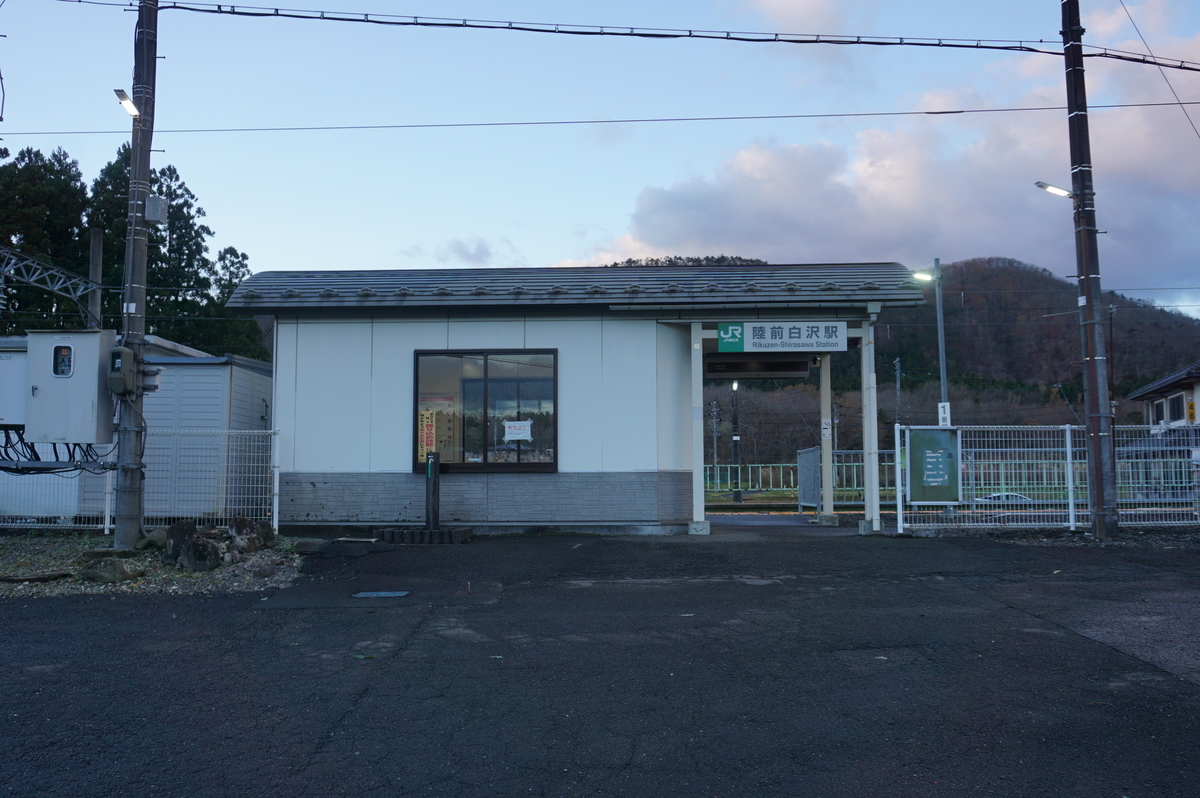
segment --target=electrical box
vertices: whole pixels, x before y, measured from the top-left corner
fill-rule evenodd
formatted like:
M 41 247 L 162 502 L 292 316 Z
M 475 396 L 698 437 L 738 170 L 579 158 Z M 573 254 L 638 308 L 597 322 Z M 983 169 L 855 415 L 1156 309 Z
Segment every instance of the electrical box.
M 149 195 L 146 200 L 145 209 L 145 219 L 148 223 L 157 224 L 161 224 L 167 221 L 169 205 L 167 199 L 157 195 Z
M 135 358 L 133 351 L 128 348 L 121 346 L 112 348 L 109 355 L 109 367 L 107 375 L 108 387 L 111 392 L 117 395 L 122 396 L 133 394 L 136 390 Z
M 107 381 L 110 353 L 115 343 L 115 332 L 107 330 L 84 330 L 80 331 L 29 331 L 27 337 L 28 345 L 26 362 L 25 441 L 38 443 L 108 444 L 113 440 L 113 403 Z
M 0 427 L 25 425 L 25 397 L 27 392 L 26 365 L 26 353 L 23 339 L 0 339 Z M 20 340 L 20 348 L 5 345 L 8 341 Z

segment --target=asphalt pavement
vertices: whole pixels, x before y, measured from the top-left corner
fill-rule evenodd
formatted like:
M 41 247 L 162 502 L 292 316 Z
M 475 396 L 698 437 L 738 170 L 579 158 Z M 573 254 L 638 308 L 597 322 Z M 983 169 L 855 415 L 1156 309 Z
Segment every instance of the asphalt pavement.
M 409 546 L 356 558 L 311 559 L 296 586 L 271 592 L 215 597 L 78 597 L 0 600 L 0 796 L 479 796 L 804 796 L 983 796 L 1133 798 L 1200 796 L 1200 551 L 1026 546 L 980 539 L 865 537 L 778 522 L 768 525 L 720 520 L 710 537 L 523 536 L 482 538 L 462 545 Z M 406 597 L 355 598 L 357 592 L 403 592 Z

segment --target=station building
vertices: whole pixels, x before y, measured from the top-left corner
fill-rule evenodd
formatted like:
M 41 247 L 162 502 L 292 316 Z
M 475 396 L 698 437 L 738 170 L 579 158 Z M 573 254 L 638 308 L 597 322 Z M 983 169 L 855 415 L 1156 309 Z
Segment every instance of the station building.
M 872 325 L 883 308 L 924 304 L 919 286 L 901 263 L 862 264 L 551 268 L 373 271 L 279 271 L 254 274 L 235 291 L 227 306 L 249 314 L 275 316 L 273 411 L 279 435 L 280 527 L 387 526 L 424 523 L 426 454 L 436 450 L 441 464 L 441 521 L 481 532 L 515 532 L 538 528 L 655 533 L 703 533 L 703 380 L 797 375 L 812 362 L 823 363 L 860 347 L 865 414 L 876 416 Z M 867 474 L 878 455 L 876 424 L 863 425 Z M 878 528 L 878 484 L 868 487 L 867 522 Z M 823 416 L 830 418 L 826 366 Z

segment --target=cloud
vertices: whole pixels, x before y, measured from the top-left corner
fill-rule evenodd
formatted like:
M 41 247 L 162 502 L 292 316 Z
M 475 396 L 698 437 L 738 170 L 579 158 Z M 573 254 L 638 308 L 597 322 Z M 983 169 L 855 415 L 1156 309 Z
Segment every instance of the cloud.
M 443 264 L 456 263 L 479 267 L 491 265 L 493 251 L 488 242 L 481 238 L 475 238 L 470 240 L 452 239 L 442 243 L 437 250 L 434 257 Z
M 754 256 L 774 263 L 898 261 L 917 269 L 939 256 L 944 262 L 983 256 L 1009 256 L 1067 275 L 1076 273 L 1071 203 L 1033 188 L 1036 179 L 1070 185 L 1065 123 L 1062 113 L 996 115 L 966 123 L 970 135 L 950 135 L 938 120 L 915 122 L 894 131 L 874 129 L 861 132 L 850 147 L 823 141 L 799 144 L 753 143 L 720 165 L 712 175 L 644 189 L 636 200 L 629 231 L 589 261 L 596 264 L 664 254 Z M 1151 145 L 1162 140 L 1151 125 L 1134 114 L 1094 138 L 1100 226 L 1101 269 L 1106 287 L 1194 286 L 1200 246 L 1190 224 L 1200 213 L 1200 166 L 1184 164 Z M 1181 133 L 1172 148 L 1176 156 L 1187 143 Z
M 1067 122 L 1064 111 L 913 117 L 892 128 L 863 128 L 852 140 L 752 141 L 706 174 L 643 188 L 634 203 L 628 229 L 585 262 L 598 263 L 661 255 L 736 255 L 783 263 L 873 261 L 899 261 L 916 269 L 939 257 L 945 262 L 981 256 L 1011 256 L 1065 276 L 1076 273 L 1071 202 L 1035 190 L 1035 179 L 1070 186 Z M 1174 96 L 1153 67 L 1090 58 L 1087 70 L 1092 158 L 1095 169 L 1101 271 L 1106 288 L 1195 288 L 1200 239 L 1192 230 L 1200 212 L 1200 160 L 1195 157 L 1199 138 L 1179 106 L 1102 109 L 1096 105 L 1172 102 Z M 1065 95 L 1061 62 L 1041 56 L 997 62 L 988 91 L 977 85 L 940 87 L 914 100 L 915 110 L 1063 105 Z M 1187 40 L 1165 35 L 1149 41 L 1156 54 L 1200 61 L 1200 36 Z M 834 4 L 747 0 L 764 11 L 838 13 Z M 1130 8 L 1144 30 L 1159 26 L 1169 9 L 1159 0 Z M 1171 82 L 1184 101 L 1200 96 L 1200 75 L 1167 70 Z M 1113 17 L 1097 25 L 1107 37 L 1129 37 L 1133 29 Z M 1145 51 L 1140 43 L 1128 39 L 1107 44 Z M 1185 300 L 1185 293 L 1157 295 L 1161 301 Z M 1190 111 L 1200 125 L 1200 112 Z
M 845 13 L 845 4 L 836 0 L 746 0 L 746 4 L 760 13 L 770 21 L 786 28 L 781 32 L 821 34 L 849 33 L 845 27 L 848 23 Z

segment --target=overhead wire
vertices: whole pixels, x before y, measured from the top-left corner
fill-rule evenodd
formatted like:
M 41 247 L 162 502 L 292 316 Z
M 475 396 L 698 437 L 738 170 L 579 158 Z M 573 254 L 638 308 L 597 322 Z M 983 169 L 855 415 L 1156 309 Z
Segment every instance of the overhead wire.
M 159 5 L 159 10 L 179 10 L 210 14 L 370 24 L 387 26 L 493 30 L 578 36 L 599 36 L 659 39 L 700 39 L 752 43 L 813 44 L 927 47 L 1025 52 L 1061 56 L 1061 46 L 1043 39 L 1012 39 L 900 37 L 861 35 L 794 34 L 787 33 L 588 25 L 418 16 L 229 5 L 166 0 Z M 1200 72 L 1200 63 L 1177 59 L 1160 59 L 1154 56 L 1089 45 L 1085 57 L 1104 57 Z M 60 2 L 128 8 L 138 8 L 137 0 L 59 0 Z
M 1188 112 L 1186 107 L 1180 100 L 1179 96 L 1167 75 L 1164 69 L 1161 65 L 1157 65 L 1160 73 L 1171 92 L 1198 138 L 1200 138 L 1200 130 Z M 1152 50 L 1148 42 L 1138 26 L 1124 0 L 1120 0 L 1122 6 L 1131 24 L 1138 35 L 1149 54 L 1153 56 Z
M 435 123 L 417 123 L 378 125 L 288 126 L 265 127 L 156 129 L 155 135 L 174 134 L 340 131 L 543 126 L 562 126 L 734 121 L 746 121 L 883 117 L 928 116 L 1055 111 L 1067 110 L 1066 106 L 1026 106 L 1027 107 L 909 111 L 851 112 L 794 114 L 603 119 Z M 63 135 L 128 135 L 128 130 L 79 130 L 73 131 L 5 131 L 6 136 Z M 1142 108 L 1183 105 L 1200 105 L 1200 101 L 1181 102 L 1099 104 L 1090 106 L 1090 110 L 1132 108 Z M 58 0 L 64 2 L 77 0 Z

